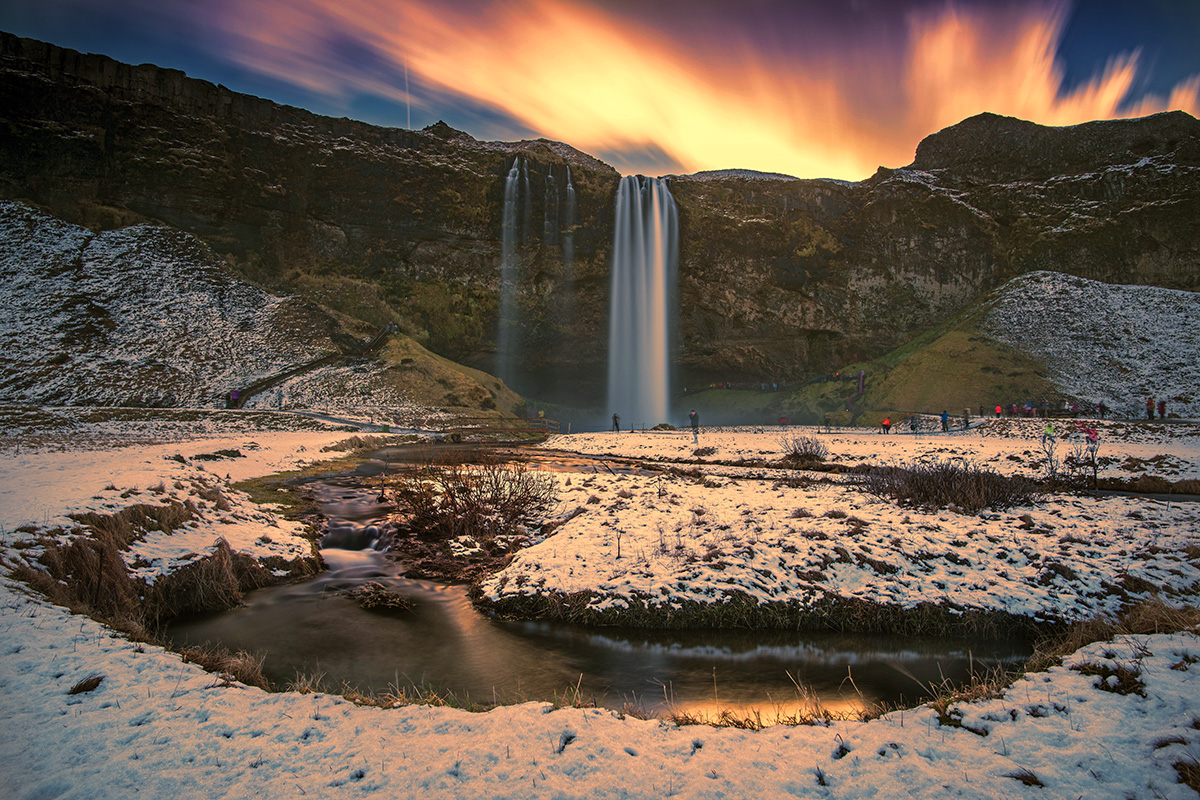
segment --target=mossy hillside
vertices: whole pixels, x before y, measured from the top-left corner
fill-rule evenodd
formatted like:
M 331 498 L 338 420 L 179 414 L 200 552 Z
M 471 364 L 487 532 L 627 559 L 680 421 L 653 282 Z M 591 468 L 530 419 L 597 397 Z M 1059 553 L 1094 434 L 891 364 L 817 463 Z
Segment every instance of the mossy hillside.
M 394 310 L 378 284 L 339 272 L 331 271 L 304 271 L 296 270 L 290 276 L 290 289 L 306 299 L 338 313 L 351 320 L 355 320 L 377 329 L 389 323 L 398 325 L 403 331 L 413 327 Z
M 835 380 L 810 383 L 791 393 L 784 404 L 798 421 L 877 426 L 885 416 L 901 413 L 941 413 L 944 409 L 957 417 L 968 407 L 976 415 L 981 404 L 986 408 L 1040 398 L 1058 398 L 1060 394 L 1038 361 L 988 337 L 977 326 L 990 305 L 991 295 L 987 295 L 957 316 L 874 359 L 844 366 Z M 858 372 L 866 372 L 865 393 L 856 398 Z M 847 399 L 852 399 L 852 410 L 846 408 Z
M 864 397 L 865 405 L 877 409 L 892 409 L 936 413 L 946 410 L 957 416 L 966 407 L 977 413 L 978 406 L 993 407 L 998 403 L 1005 405 L 1026 400 L 1058 396 L 1058 391 L 1048 379 L 1041 363 L 1011 348 L 968 330 L 957 329 L 946 333 L 901 362 L 868 389 Z
M 393 336 L 377 356 L 389 365 L 379 379 L 405 394 L 409 401 L 420 405 L 445 408 L 449 413 L 469 416 L 508 416 L 518 413 L 524 406 L 524 401 L 500 380 L 484 372 L 467 367 L 431 352 L 406 336 Z

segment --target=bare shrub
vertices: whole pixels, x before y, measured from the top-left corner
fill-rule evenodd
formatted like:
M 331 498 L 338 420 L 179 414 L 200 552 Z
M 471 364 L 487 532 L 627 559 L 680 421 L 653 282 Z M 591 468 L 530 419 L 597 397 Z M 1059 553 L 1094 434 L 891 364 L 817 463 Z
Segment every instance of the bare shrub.
M 1034 503 L 1042 497 L 1044 491 L 1035 483 L 1025 478 L 1004 476 L 970 463 L 963 464 L 945 461 L 919 464 L 908 467 L 876 467 L 860 476 L 859 483 L 865 491 L 880 497 L 892 497 L 902 504 L 916 507 L 936 509 L 953 505 L 970 514 L 986 508 L 1000 509 Z
M 782 460 L 785 465 L 793 468 L 822 463 L 829 454 L 828 447 L 818 437 L 796 434 L 787 434 L 782 436 L 780 441 L 784 454 Z
M 515 533 L 518 527 L 549 512 L 557 501 L 557 485 L 552 475 L 529 470 L 524 464 L 486 460 L 474 465 L 455 463 L 427 466 L 413 475 L 401 476 L 392 483 L 392 495 L 399 511 L 406 516 L 408 527 L 415 532 L 446 540 L 469 534 L 481 541 Z

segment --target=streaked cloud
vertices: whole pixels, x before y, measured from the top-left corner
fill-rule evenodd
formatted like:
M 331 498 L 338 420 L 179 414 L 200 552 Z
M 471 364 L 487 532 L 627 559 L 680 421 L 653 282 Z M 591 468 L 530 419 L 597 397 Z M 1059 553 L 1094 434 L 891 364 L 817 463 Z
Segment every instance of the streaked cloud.
M 575 0 L 499 0 L 495 2 L 451 3 L 441 0 L 264 0 L 196 12 L 196 25 L 218 25 L 226 55 L 245 68 L 348 103 L 356 95 L 374 95 L 423 110 L 473 108 L 471 133 L 484 139 L 534 135 L 560 140 L 594 154 L 613 154 L 623 172 L 746 168 L 804 176 L 862 179 L 879 167 L 908 164 L 921 137 L 980 112 L 989 111 L 1056 126 L 1178 109 L 1200 116 L 1200 74 L 1178 84 L 1167 98 L 1127 99 L 1139 73 L 1139 52 L 1118 54 L 1091 80 L 1067 90 L 1055 54 L 1065 20 L 1065 6 L 1035 2 L 994 7 L 948 3 L 908 15 L 907 23 L 884 39 L 875 25 L 838 55 L 826 49 L 819 55 L 757 45 L 753 31 L 734 27 L 702 37 L 671 37 L 671 30 L 607 7 Z M 803 8 L 781 24 L 804 24 Z

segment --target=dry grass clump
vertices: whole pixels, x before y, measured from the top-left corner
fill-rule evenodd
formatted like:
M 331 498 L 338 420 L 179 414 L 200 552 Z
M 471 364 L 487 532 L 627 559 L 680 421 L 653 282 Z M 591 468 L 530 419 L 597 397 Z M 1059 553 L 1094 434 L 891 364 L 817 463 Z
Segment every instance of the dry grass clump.
M 71 689 L 66 694 L 73 695 L 90 692 L 95 690 L 105 678 L 105 675 L 93 674 L 74 684 Z
M 1076 623 L 1056 636 L 1044 639 L 1038 643 L 1035 654 L 1026 665 L 1027 671 L 1042 671 L 1059 663 L 1063 657 L 1070 654 L 1091 643 L 1111 640 L 1120 635 L 1170 633 L 1196 629 L 1200 624 L 1200 609 L 1191 606 L 1177 607 L 1170 606 L 1156 596 L 1128 607 L 1115 619 L 1102 617 Z
M 478 464 L 448 463 L 428 466 L 411 475 L 398 476 L 391 484 L 393 498 L 409 529 L 423 535 L 440 539 L 450 539 L 469 534 L 479 541 L 516 533 L 518 527 L 549 512 L 557 501 L 557 483 L 552 475 L 527 469 L 524 464 L 486 460 Z
M 1200 793 L 1200 763 L 1193 759 L 1176 761 L 1173 766 L 1179 776 L 1180 782 L 1187 786 L 1198 793 Z
M 320 670 L 308 671 L 303 671 L 296 669 L 294 678 L 287 683 L 284 690 L 301 694 L 320 693 L 326 692 L 325 681 L 326 673 Z
M 76 613 L 86 614 L 134 637 L 145 636 L 141 603 L 141 584 L 131 579 L 127 567 L 120 554 L 121 538 L 112 532 L 119 526 L 111 525 L 96 531 L 94 536 L 78 536 L 66 543 L 51 540 L 42 542 L 42 552 L 36 561 L 40 568 L 20 560 L 12 568 L 13 576 L 48 598 L 52 602 Z
M 866 492 L 882 497 L 892 497 L 903 505 L 934 509 L 953 506 L 967 513 L 974 513 L 987 508 L 999 509 L 1034 504 L 1045 494 L 1039 485 L 1025 478 L 1004 476 L 971 463 L 942 461 L 918 464 L 908 467 L 874 467 L 859 478 L 859 484 Z
M 154 624 L 183 614 L 221 611 L 238 605 L 243 600 L 243 592 L 272 583 L 272 577 L 266 569 L 250 556 L 234 552 L 224 539 L 219 539 L 212 554 L 196 560 L 169 574 L 161 577 L 145 591 L 143 614 L 148 623 Z
M 885 710 L 881 707 L 865 706 L 859 710 L 834 712 L 818 703 L 812 707 L 789 712 L 779 708 L 765 714 L 760 708 L 743 711 L 724 709 L 714 714 L 676 710 L 669 713 L 665 719 L 677 726 L 699 725 L 757 731 L 769 727 L 779 725 L 792 727 L 822 725 L 837 721 L 865 721 L 879 716 Z
M 823 441 L 814 436 L 795 434 L 787 434 L 781 437 L 780 443 L 784 453 L 782 461 L 786 467 L 801 468 L 822 463 L 829 454 L 828 448 Z
M 335 442 L 322 448 L 321 452 L 345 452 L 356 453 L 371 452 L 397 443 L 397 437 L 388 435 L 356 435 Z
M 209 486 L 201 484 L 195 487 L 197 495 L 208 502 L 212 502 L 217 510 L 224 511 L 230 511 L 231 505 L 219 486 Z
M 342 594 L 357 602 L 360 607 L 367 610 L 391 612 L 405 612 L 414 609 L 414 604 L 411 599 L 376 581 L 368 581 L 360 586 L 343 591 Z
M 246 651 L 231 651 L 223 646 L 207 643 L 203 645 L 186 647 L 178 651 L 185 663 L 195 663 L 210 672 L 216 673 L 228 682 L 235 681 L 269 691 L 272 687 L 261 671 L 266 654 L 253 654 Z

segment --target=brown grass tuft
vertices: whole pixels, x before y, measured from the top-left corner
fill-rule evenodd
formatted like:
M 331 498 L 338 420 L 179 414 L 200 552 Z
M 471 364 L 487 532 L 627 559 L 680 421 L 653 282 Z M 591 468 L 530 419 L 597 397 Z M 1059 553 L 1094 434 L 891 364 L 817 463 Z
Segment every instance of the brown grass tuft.
M 81 680 L 72 686 L 68 692 L 69 696 L 94 691 L 101 683 L 106 676 L 98 674 L 93 674 Z
M 185 663 L 194 663 L 209 671 L 219 675 L 227 681 L 235 681 L 269 691 L 272 687 L 261 671 L 266 654 L 253 654 L 246 651 L 232 651 L 220 645 L 207 643 L 203 645 L 186 647 L 178 651 Z

